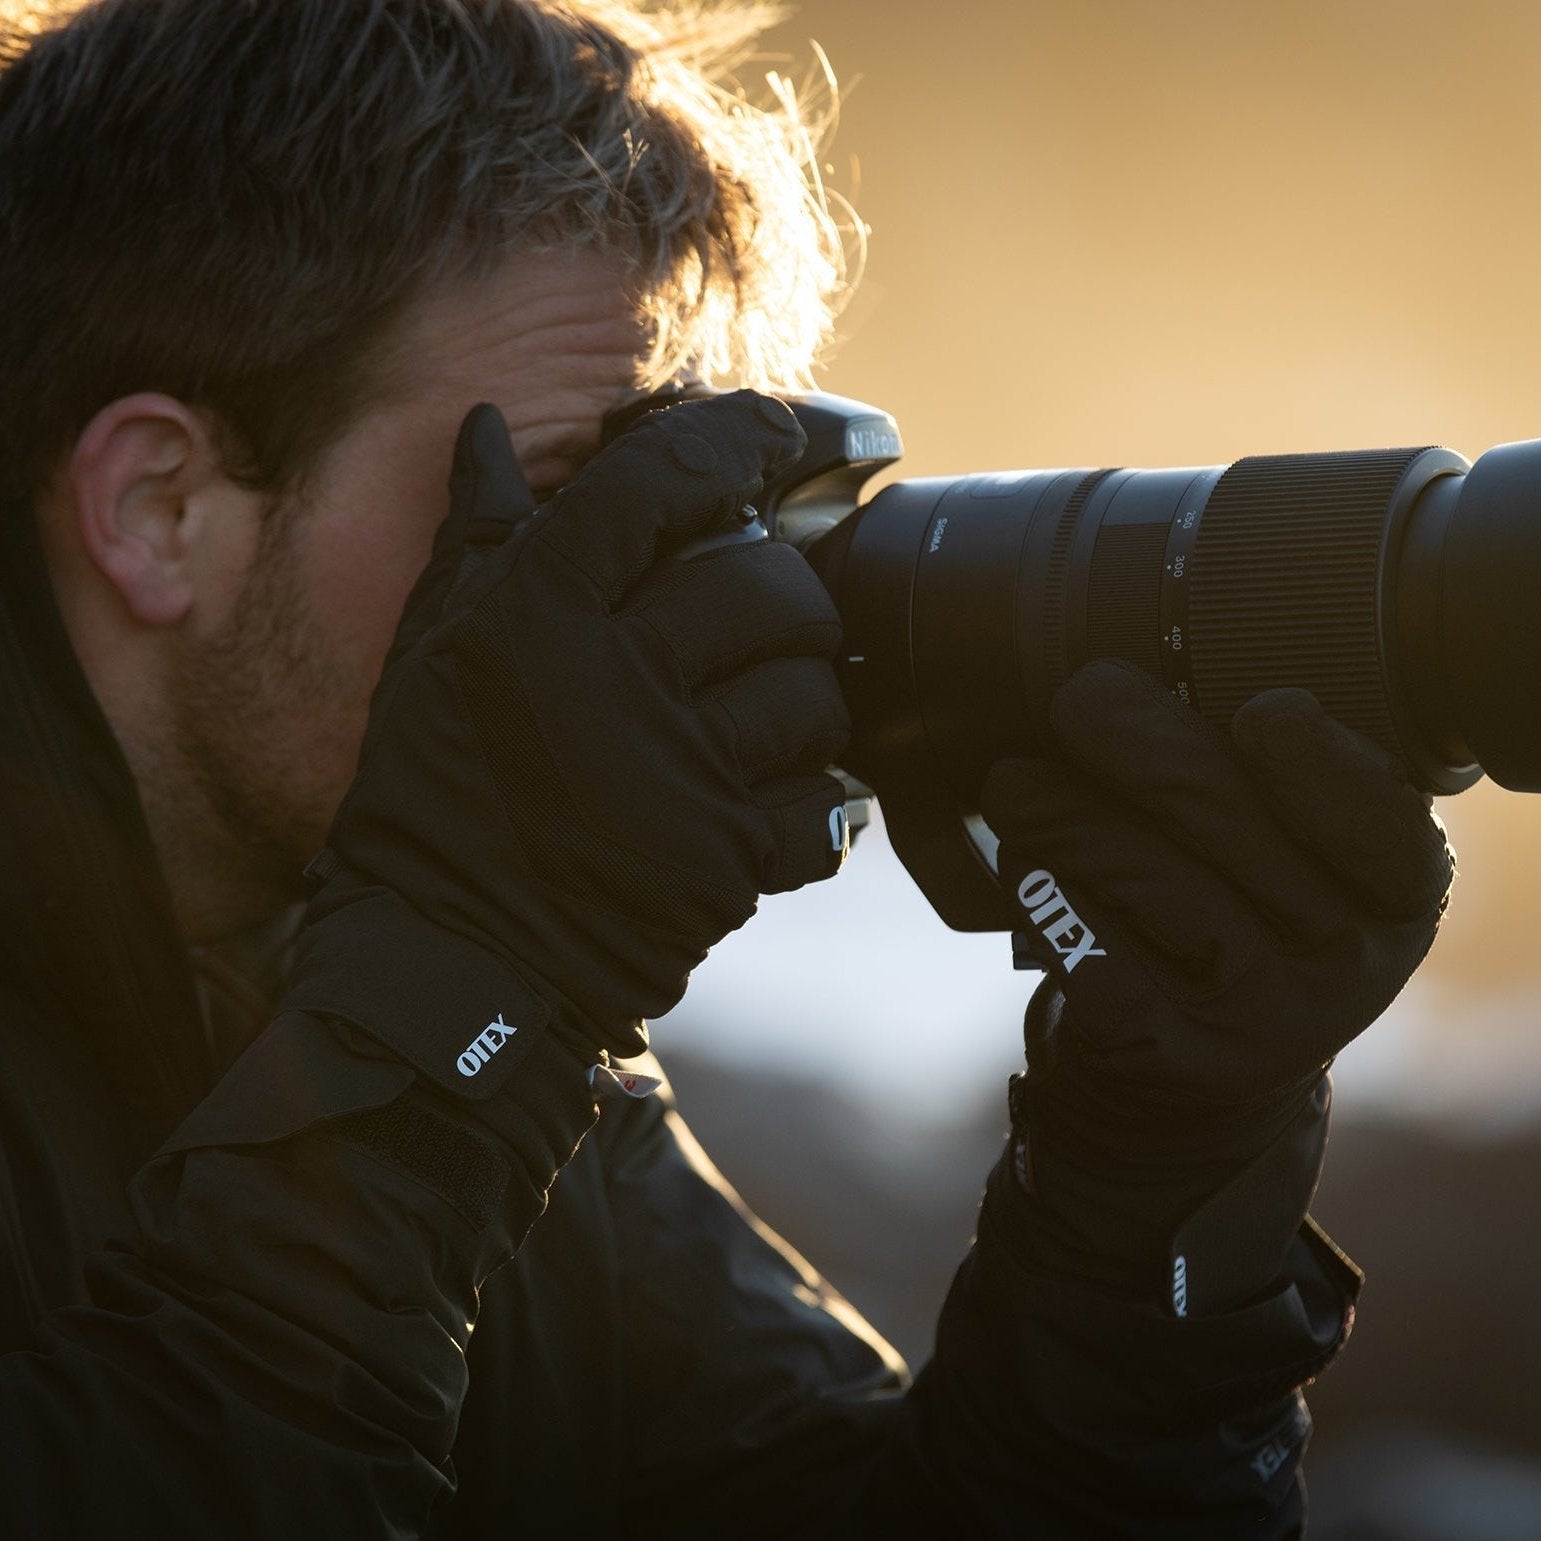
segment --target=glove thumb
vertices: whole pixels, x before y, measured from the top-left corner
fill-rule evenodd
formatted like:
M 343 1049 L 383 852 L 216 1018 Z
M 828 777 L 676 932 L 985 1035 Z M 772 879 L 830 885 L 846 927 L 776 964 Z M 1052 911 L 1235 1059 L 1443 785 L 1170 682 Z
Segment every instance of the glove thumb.
M 505 421 L 497 408 L 484 402 L 471 409 L 461 423 L 455 446 L 449 483 L 450 507 L 437 531 L 430 558 L 407 599 L 388 663 L 410 648 L 440 620 L 450 597 L 475 566 L 478 553 L 502 545 L 533 511 L 536 503 L 515 454 Z

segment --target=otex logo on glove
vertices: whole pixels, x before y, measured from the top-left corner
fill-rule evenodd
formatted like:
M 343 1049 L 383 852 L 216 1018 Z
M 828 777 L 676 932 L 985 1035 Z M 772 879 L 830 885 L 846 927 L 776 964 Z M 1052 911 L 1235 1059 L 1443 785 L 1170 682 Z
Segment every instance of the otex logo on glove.
M 1106 951 L 1096 946 L 1096 937 L 1067 900 L 1052 873 L 1041 869 L 1028 873 L 1018 886 L 1017 897 L 1042 935 L 1065 961 L 1067 974 L 1086 958 L 1106 956 Z
M 518 1026 L 505 1024 L 500 1011 L 495 1021 L 489 1024 L 468 1046 L 455 1062 L 461 1076 L 474 1077 L 506 1043 L 517 1034 Z

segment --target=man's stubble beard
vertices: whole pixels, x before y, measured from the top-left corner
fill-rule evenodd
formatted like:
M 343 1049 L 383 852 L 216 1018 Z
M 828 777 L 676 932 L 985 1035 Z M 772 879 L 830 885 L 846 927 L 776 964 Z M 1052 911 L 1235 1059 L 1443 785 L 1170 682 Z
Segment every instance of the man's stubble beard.
M 359 708 L 324 632 L 307 605 L 291 528 L 304 511 L 282 510 L 270 513 L 251 572 L 227 627 L 184 653 L 174 687 L 169 749 L 195 797 L 193 816 L 209 823 L 190 842 L 231 865 L 221 876 L 236 909 L 254 918 L 305 896 L 303 869 L 322 845 L 341 790 L 335 768 L 357 748 L 340 749 Z

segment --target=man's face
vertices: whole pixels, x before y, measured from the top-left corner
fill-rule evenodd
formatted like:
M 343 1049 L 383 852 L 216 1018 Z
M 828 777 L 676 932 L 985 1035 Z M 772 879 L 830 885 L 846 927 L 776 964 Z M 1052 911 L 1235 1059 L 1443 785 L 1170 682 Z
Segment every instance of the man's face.
M 301 867 L 319 847 L 354 770 L 370 698 L 408 592 L 428 557 L 435 529 L 447 510 L 447 483 L 456 431 L 469 407 L 486 400 L 502 409 L 531 488 L 542 499 L 566 482 L 598 447 L 602 416 L 635 392 L 645 335 L 613 262 L 596 253 L 524 257 L 494 278 L 459 287 L 421 304 L 403 327 L 389 372 L 402 385 L 382 404 L 369 409 L 327 453 L 299 501 L 270 520 L 229 611 L 187 643 L 172 705 L 177 755 L 249 869 L 243 877 L 278 896 L 297 892 Z

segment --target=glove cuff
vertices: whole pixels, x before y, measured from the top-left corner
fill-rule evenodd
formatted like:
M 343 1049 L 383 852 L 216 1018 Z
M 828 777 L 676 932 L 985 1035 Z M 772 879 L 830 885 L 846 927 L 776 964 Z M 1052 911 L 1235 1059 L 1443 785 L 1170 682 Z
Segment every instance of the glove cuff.
M 1120 1228 L 1105 1215 L 1076 1215 L 1069 1223 L 1024 1180 L 1024 1161 L 1032 1162 L 1021 1133 L 1013 1131 L 1005 1156 L 991 1175 L 986 1207 L 1009 1217 L 1012 1250 L 1020 1266 L 1058 1280 L 1071 1291 L 1089 1288 L 1095 1295 L 1171 1319 L 1201 1321 L 1245 1311 L 1274 1294 L 1291 1272 L 1291 1260 L 1303 1244 L 1324 1262 L 1351 1303 L 1364 1279 L 1361 1271 L 1307 1214 L 1326 1145 L 1325 1099 L 1313 1098 L 1274 1143 L 1175 1225 L 1144 1230 Z
M 1072 1047 L 1056 1056 L 1047 1051 L 1045 1020 L 1053 1020 L 1053 990 L 1046 986 L 1035 997 L 1027 1018 L 1030 1069 L 1010 1082 L 1011 1134 L 1005 1167 L 1033 1213 L 1033 1252 L 1040 1265 L 1132 1299 L 1160 1299 L 1174 1316 L 1201 1315 L 1234 1308 L 1269 1287 L 1307 1213 L 1324 1161 L 1331 1085 L 1323 1071 L 1246 1104 L 1222 1105 L 1175 1097 L 1162 1089 L 1130 1084 L 1080 1058 Z
M 300 938 L 282 1009 L 341 1020 L 377 1041 L 414 1068 L 426 1082 L 457 1100 L 486 1101 L 501 1091 L 554 1022 L 552 1006 L 508 960 L 429 921 L 391 889 L 353 884 L 339 877 L 316 897 Z M 569 1045 L 579 1060 L 597 1056 L 579 1040 Z
M 1303 1106 L 1274 1142 L 1183 1220 L 1167 1246 L 1167 1304 L 1176 1317 L 1216 1315 L 1240 1307 L 1265 1293 L 1280 1275 L 1292 1241 L 1302 1224 L 1315 1227 L 1308 1214 L 1324 1160 L 1331 1098 L 1331 1080 L 1324 1074 Z M 1353 1264 L 1338 1254 L 1347 1268 L 1357 1274 Z M 1318 1231 L 1322 1243 L 1333 1245 Z

